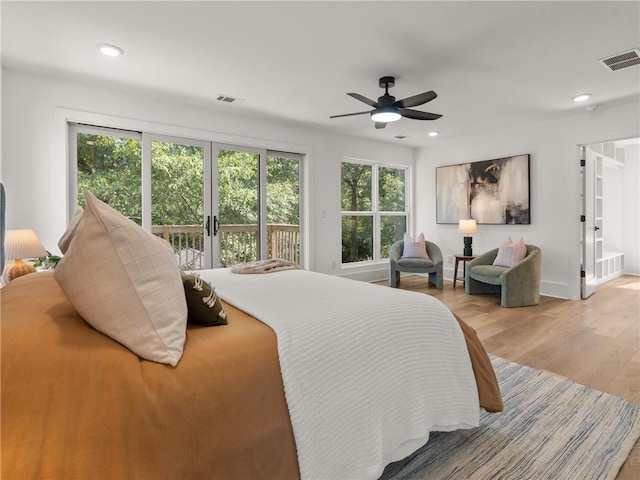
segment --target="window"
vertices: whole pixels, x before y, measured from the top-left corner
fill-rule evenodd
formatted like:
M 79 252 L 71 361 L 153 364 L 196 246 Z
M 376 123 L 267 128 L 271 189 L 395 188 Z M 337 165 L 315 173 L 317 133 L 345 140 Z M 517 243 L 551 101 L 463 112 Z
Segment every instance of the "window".
M 342 263 L 346 264 L 358 262 L 377 261 L 388 258 L 391 245 L 397 240 L 402 239 L 408 225 L 407 192 L 409 168 L 384 164 L 349 161 L 344 161 L 341 167 L 342 250 Z
M 77 180 L 77 204 L 84 208 L 85 204 L 84 192 L 89 191 L 108 204 L 138 224 L 142 226 L 142 160 L 141 135 L 135 132 L 128 132 L 111 129 L 109 130 L 86 126 L 75 131 L 74 139 L 77 144 Z M 72 205 L 76 204 L 75 200 Z
M 230 266 L 240 262 L 280 257 L 303 265 L 302 246 L 301 198 L 303 158 L 301 154 L 221 144 L 206 141 L 70 123 L 69 131 L 71 191 L 69 201 L 73 215 L 76 203 L 84 207 L 83 192 L 87 190 L 150 232 L 165 239 L 172 245 L 178 264 L 185 270 Z

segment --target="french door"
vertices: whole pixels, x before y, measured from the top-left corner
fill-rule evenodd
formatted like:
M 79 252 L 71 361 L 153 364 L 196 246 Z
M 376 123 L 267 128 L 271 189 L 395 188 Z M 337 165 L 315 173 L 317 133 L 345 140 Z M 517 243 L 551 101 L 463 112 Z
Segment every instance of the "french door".
M 212 190 L 210 181 L 212 168 L 210 142 L 206 142 L 154 135 L 143 135 L 143 212 L 151 212 L 143 217 L 143 228 L 165 239 L 172 245 L 177 262 L 183 270 L 196 270 L 213 267 L 214 247 L 210 235 L 212 212 Z
M 71 184 L 70 205 L 83 205 L 83 192 L 88 189 L 101 199 L 152 233 L 167 240 L 172 246 L 178 263 L 184 271 L 229 266 L 237 263 L 279 257 L 301 264 L 301 223 L 300 212 L 302 155 L 270 151 L 197 140 L 74 124 L 70 126 Z
M 226 267 L 241 262 L 253 261 L 258 259 L 281 258 L 301 264 L 301 240 L 300 201 L 301 155 L 227 145 L 213 144 L 214 169 L 213 176 L 216 181 L 212 194 L 212 201 L 217 210 L 214 214 L 215 221 L 214 236 L 218 237 L 213 245 L 218 266 Z

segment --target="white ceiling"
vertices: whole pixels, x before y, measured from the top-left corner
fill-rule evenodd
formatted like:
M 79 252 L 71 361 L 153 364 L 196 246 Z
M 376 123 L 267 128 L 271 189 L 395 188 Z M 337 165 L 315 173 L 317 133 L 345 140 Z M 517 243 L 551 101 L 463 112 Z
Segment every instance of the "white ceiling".
M 582 113 L 588 104 L 608 105 L 640 96 L 640 65 L 612 73 L 599 63 L 598 59 L 640 47 L 640 1 L 474 2 L 359 2 L 151 2 L 20 2 L 2 1 L 2 64 L 6 67 L 95 82 L 123 89 L 143 89 L 157 96 L 176 96 L 179 100 L 222 111 L 303 124 L 330 131 L 418 147 L 436 141 L 426 134 L 435 129 L 447 138 L 505 128 Z M 366 115 L 329 120 L 330 115 L 370 110 L 368 106 L 346 95 L 354 91 L 374 100 L 384 92 L 378 86 L 379 76 L 394 75 L 397 83 L 390 93 L 399 99 L 434 89 L 439 97 L 416 109 L 443 114 L 437 121 L 400 120 L 379 131 Z M 100 42 L 114 43 L 126 51 L 119 59 L 100 56 L 95 45 Z M 575 104 L 571 97 L 586 91 L 594 96 L 585 104 Z M 243 99 L 230 105 L 215 101 L 219 93 Z M 410 137 L 399 141 L 394 136 L 405 135 Z

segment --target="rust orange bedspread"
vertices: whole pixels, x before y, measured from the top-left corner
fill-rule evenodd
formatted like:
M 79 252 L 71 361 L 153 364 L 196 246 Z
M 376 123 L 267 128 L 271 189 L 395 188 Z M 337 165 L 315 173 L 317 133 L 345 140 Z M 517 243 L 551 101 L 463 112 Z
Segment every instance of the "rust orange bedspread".
M 49 273 L 37 273 L 20 278 L 2 289 L 2 333 L 1 478 L 5 480 L 44 479 L 215 479 L 281 479 L 298 478 L 297 457 L 279 367 L 275 335 L 270 328 L 228 305 L 229 325 L 218 327 L 189 327 L 183 358 L 176 368 L 140 359 L 127 349 L 91 327 L 82 320 Z
M 289 418 L 278 360 L 276 336 L 268 326 L 227 304 L 229 325 L 216 327 L 189 326 L 183 357 L 176 368 L 141 359 L 124 347 L 85 323 L 63 293 L 51 273 L 36 273 L 17 279 L 1 290 L 1 453 L 0 476 L 3 480 L 44 479 L 243 479 L 299 479 L 295 443 Z M 490 362 L 474 331 L 458 318 L 464 332 L 478 384 L 481 405 L 490 411 L 502 411 L 500 391 Z

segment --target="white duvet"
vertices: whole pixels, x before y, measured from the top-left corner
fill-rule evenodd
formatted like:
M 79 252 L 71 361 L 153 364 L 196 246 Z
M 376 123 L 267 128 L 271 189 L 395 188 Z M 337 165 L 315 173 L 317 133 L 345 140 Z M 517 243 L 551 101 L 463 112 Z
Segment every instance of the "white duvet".
M 476 385 L 464 337 L 454 317 L 442 303 L 430 296 L 301 270 L 292 270 L 268 274 L 235 274 L 226 269 L 200 271 L 202 278 L 212 283 L 221 298 L 270 326 L 277 335 L 279 357 L 285 392 L 296 444 L 302 480 L 378 479 L 387 464 L 405 457 L 427 442 L 430 431 L 446 431 L 479 426 L 479 403 Z

